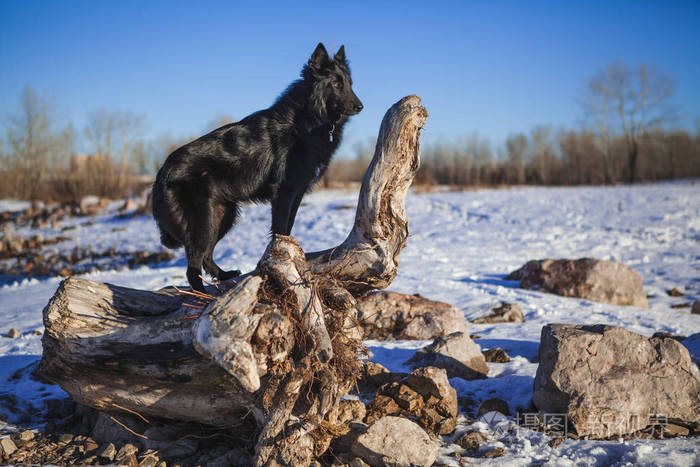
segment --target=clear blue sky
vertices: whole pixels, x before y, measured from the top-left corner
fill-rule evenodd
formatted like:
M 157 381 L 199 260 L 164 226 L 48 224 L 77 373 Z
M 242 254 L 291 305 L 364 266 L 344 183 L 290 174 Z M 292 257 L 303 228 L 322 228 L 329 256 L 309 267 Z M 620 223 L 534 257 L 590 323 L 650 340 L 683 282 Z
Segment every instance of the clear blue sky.
M 14 110 L 25 84 L 54 99 L 58 117 L 82 129 L 88 112 L 101 107 L 133 111 L 146 117 L 149 139 L 165 133 L 180 137 L 201 135 L 217 115 L 226 114 L 237 119 L 269 105 L 297 75 L 319 40 L 335 51 L 343 43 L 351 64 L 356 92 L 366 107 L 347 127 L 345 153 L 353 142 L 375 136 L 381 116 L 392 103 L 410 92 L 420 95 L 430 114 L 423 138 L 426 142 L 457 138 L 475 132 L 499 145 L 510 132 L 527 132 L 538 123 L 577 128 L 583 115 L 577 99 L 587 79 L 599 68 L 619 58 L 633 64 L 644 62 L 660 67 L 677 82 L 678 125 L 692 129 L 700 115 L 700 1 L 679 1 L 437 2 L 370 2 L 98 1 L 0 0 L 0 116 Z

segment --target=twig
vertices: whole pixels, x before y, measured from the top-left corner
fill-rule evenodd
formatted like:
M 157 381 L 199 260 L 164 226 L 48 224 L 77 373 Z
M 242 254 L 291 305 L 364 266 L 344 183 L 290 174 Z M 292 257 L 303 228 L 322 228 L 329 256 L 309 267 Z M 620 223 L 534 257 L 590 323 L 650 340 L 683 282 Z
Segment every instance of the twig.
M 121 422 L 116 419 L 115 417 L 111 416 L 110 415 L 110 419 L 132 434 L 136 436 L 140 437 L 144 439 L 150 439 L 146 436 L 138 433 L 131 429 Z
M 139 413 L 133 410 L 119 405 L 113 402 L 112 401 L 112 405 L 117 408 L 125 411 L 134 415 L 135 415 L 140 418 L 147 423 L 151 422 Z

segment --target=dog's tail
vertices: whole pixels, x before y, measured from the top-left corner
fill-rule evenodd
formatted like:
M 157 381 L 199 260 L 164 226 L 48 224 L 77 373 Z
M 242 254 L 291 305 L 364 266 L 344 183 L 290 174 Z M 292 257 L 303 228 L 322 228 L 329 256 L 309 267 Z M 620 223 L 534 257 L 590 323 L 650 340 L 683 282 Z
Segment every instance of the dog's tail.
M 170 234 L 166 232 L 161 228 L 161 243 L 166 247 L 172 249 L 176 249 L 181 247 L 183 244 Z

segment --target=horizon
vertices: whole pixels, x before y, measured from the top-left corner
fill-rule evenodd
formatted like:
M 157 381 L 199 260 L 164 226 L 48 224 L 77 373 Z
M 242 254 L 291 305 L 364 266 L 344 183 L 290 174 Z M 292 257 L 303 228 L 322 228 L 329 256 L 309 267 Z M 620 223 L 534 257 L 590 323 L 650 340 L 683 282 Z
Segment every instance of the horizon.
M 618 59 L 632 66 L 644 63 L 664 71 L 677 85 L 672 101 L 679 113 L 672 127 L 696 131 L 700 114 L 700 2 L 632 2 L 568 4 L 529 3 L 526 8 L 515 2 L 483 3 L 442 2 L 428 7 L 413 1 L 399 5 L 356 2 L 349 5 L 328 5 L 321 9 L 312 3 L 234 4 L 207 1 L 194 7 L 182 2 L 7 2 L 0 5 L 0 60 L 9 65 L 0 77 L 0 102 L 3 121 L 18 108 L 20 94 L 27 84 L 54 103 L 56 120 L 63 126 L 70 121 L 81 136 L 89 113 L 100 109 L 130 111 L 146 120 L 144 139 L 197 137 L 212 129 L 212 123 L 225 115 L 237 120 L 270 105 L 295 78 L 318 42 L 323 42 L 331 55 L 344 43 L 353 75 L 354 89 L 366 108 L 349 121 L 338 156 L 354 155 L 354 146 L 374 138 L 385 110 L 404 95 L 418 94 L 430 115 L 422 135 L 423 143 L 456 142 L 476 133 L 495 147 L 502 146 L 509 134 L 528 133 L 537 125 L 579 130 L 584 114 L 579 99 L 586 83 L 595 72 Z

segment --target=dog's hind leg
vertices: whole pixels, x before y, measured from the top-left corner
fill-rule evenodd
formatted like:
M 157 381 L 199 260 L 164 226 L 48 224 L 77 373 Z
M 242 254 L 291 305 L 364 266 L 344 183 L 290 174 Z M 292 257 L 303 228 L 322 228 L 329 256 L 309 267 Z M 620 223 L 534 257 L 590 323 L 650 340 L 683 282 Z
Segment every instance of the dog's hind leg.
M 217 232 L 216 240 L 210 246 L 204 258 L 203 263 L 204 268 L 207 273 L 221 281 L 228 280 L 241 274 L 241 270 L 236 270 L 224 271 L 213 261 L 213 251 L 216 244 L 230 229 L 235 222 L 238 215 L 238 207 L 236 203 L 231 203 L 227 205 L 218 205 L 215 209 L 214 221 L 215 220 L 214 228 Z
M 186 275 L 191 287 L 196 290 L 204 292 L 204 287 L 201 277 L 203 264 L 207 255 L 213 248 L 217 241 L 218 225 L 214 225 L 216 218 L 212 201 L 202 194 L 187 193 L 188 198 L 180 197 L 180 203 L 184 212 L 184 217 L 187 221 L 185 249 L 188 265 Z

